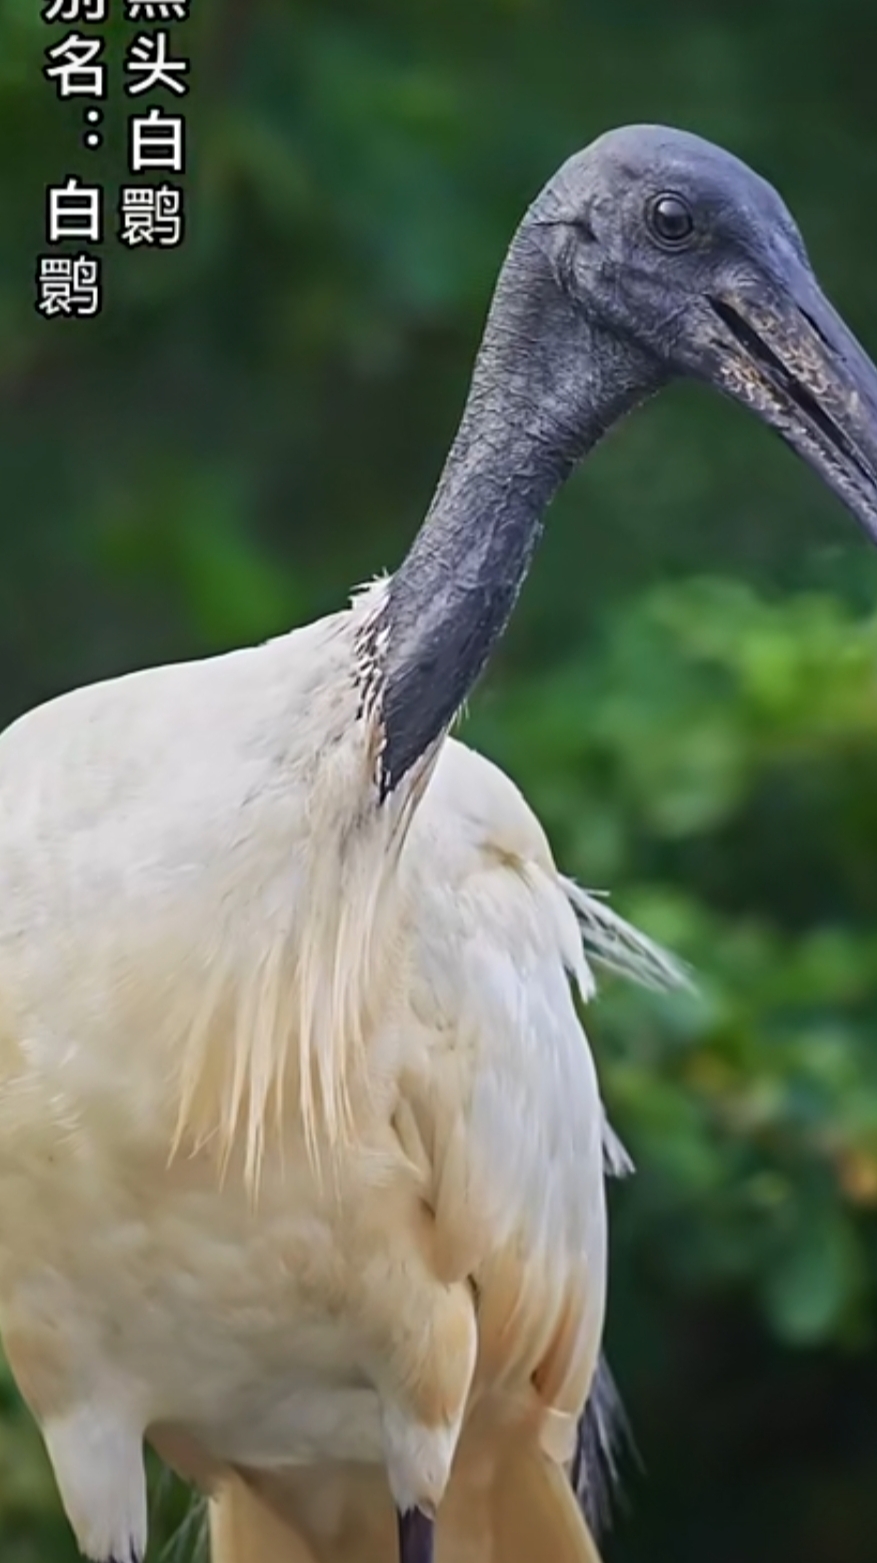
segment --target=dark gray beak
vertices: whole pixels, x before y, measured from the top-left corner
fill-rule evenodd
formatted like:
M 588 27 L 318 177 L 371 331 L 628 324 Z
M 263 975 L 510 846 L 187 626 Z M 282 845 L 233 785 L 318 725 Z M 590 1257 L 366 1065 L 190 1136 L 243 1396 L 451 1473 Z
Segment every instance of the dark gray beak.
M 735 399 L 754 410 L 819 474 L 877 543 L 877 370 L 820 290 L 811 272 L 802 262 L 782 284 L 746 284 L 709 295 L 698 329 L 700 361 L 691 367 Z

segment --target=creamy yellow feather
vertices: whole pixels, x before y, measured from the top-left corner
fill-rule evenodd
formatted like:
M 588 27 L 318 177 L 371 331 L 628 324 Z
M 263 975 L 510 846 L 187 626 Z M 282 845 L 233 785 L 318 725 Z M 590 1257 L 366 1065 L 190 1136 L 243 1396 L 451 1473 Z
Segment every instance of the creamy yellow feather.
M 313 1477 L 347 1464 L 371 1474 L 400 1507 L 441 1504 L 459 1441 L 476 1415 L 490 1428 L 494 1459 L 509 1427 L 532 1458 L 565 1466 L 598 1351 L 605 1295 L 604 1113 L 570 983 L 592 991 L 573 906 L 537 821 L 506 777 L 453 739 L 435 747 L 409 792 L 383 813 L 368 804 L 370 737 L 356 708 L 349 663 L 367 597 L 346 613 L 256 650 L 98 685 L 33 713 L 0 738 L 0 1002 L 5 1040 L 0 1042 L 0 1326 L 13 1371 L 41 1423 L 65 1503 L 85 1552 L 103 1562 L 140 1554 L 146 1528 L 140 1446 L 144 1433 L 181 1469 L 217 1488 L 237 1469 L 272 1477 L 294 1460 Z

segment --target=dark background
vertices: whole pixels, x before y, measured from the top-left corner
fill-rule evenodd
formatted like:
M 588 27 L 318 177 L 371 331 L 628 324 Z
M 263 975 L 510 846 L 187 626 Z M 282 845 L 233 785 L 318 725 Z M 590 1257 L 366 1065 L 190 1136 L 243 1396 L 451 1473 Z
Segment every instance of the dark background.
M 268 635 L 341 604 L 350 585 L 399 559 L 423 512 L 458 415 L 493 278 L 522 208 L 563 157 L 608 126 L 632 120 L 669 121 L 723 142 L 778 184 L 798 218 L 825 286 L 866 344 L 877 353 L 877 19 L 872 0 L 351 0 L 203 2 L 176 40 L 192 54 L 190 236 L 180 253 L 132 254 L 108 243 L 106 310 L 99 321 L 45 322 L 33 310 L 33 268 L 42 243 L 44 185 L 73 173 L 118 183 L 126 107 L 115 72 L 106 154 L 82 151 L 82 104 L 60 104 L 40 75 L 43 48 L 62 34 L 39 23 L 36 0 L 1 0 L 0 30 L 0 715 L 5 720 L 60 690 L 148 662 L 215 651 Z M 607 1554 L 616 1563 L 866 1563 L 877 1555 L 877 560 L 837 506 L 768 433 L 708 392 L 678 386 L 637 416 L 590 461 L 559 502 L 512 627 L 463 731 L 518 779 L 548 827 L 561 864 L 684 955 L 700 972 L 697 998 L 655 999 L 609 985 L 589 1024 L 612 1116 L 638 1163 L 639 1177 L 614 1191 L 609 1345 L 641 1450 Z M 0 1554 L 4 1563 L 69 1563 L 73 1553 L 37 1438 L 7 1381 L 0 1380 Z M 126 30 L 111 25 L 113 60 Z

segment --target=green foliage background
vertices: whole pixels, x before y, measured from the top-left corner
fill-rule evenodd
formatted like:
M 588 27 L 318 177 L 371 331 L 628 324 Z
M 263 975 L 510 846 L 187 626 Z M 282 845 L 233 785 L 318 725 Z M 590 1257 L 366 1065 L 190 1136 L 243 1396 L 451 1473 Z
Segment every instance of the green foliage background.
M 40 74 L 42 51 L 58 34 L 39 23 L 37 0 L 2 0 L 0 7 L 0 559 L 0 713 L 4 720 L 57 691 L 146 662 L 214 651 L 267 635 L 340 604 L 350 584 L 396 562 L 422 514 L 458 412 L 491 285 L 509 235 L 528 198 L 566 154 L 612 123 L 655 118 L 723 141 L 778 183 L 800 220 L 820 275 L 857 332 L 877 352 L 877 124 L 872 73 L 877 20 L 869 0 L 356 0 L 209 0 L 184 33 L 194 61 L 189 243 L 177 254 L 129 254 L 107 245 L 107 309 L 99 322 L 45 323 L 31 307 L 46 182 L 89 172 L 118 185 L 126 109 L 115 72 L 106 153 L 83 152 L 81 106 L 59 104 Z M 640 1170 L 615 1193 L 609 1340 L 643 1460 L 607 1554 L 618 1563 L 871 1563 L 877 1546 L 877 564 L 837 507 L 765 431 L 707 393 L 679 387 L 646 409 L 590 461 L 559 502 L 512 629 L 476 700 L 464 735 L 508 768 L 544 818 L 563 866 L 678 949 L 698 971 L 698 995 L 659 1000 L 609 985 L 590 1022 L 612 1115 Z M 9 1383 L 0 1378 L 0 1555 L 3 1563 L 68 1563 L 73 1554 L 36 1436 Z M 116 64 L 126 31 L 117 17 L 108 31 Z

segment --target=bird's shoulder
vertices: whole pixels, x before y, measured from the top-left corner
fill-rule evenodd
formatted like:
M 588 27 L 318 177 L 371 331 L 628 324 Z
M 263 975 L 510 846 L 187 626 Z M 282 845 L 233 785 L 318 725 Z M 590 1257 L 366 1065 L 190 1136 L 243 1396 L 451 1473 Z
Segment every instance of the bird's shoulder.
M 60 761 L 93 790 L 114 773 L 149 776 L 170 757 L 177 769 L 195 754 L 229 755 L 237 748 L 249 748 L 262 734 L 277 747 L 278 732 L 294 744 L 297 734 L 307 732 L 309 718 L 324 717 L 324 708 L 346 692 L 350 654 L 345 633 L 352 621 L 349 610 L 326 617 L 265 642 L 212 655 L 144 667 L 67 690 L 27 710 L 0 734 L 0 783 L 11 785 L 27 771 L 36 772 Z
M 575 914 L 565 884 L 556 867 L 545 832 L 516 785 L 499 767 L 458 741 L 446 741 L 411 825 L 401 868 L 416 955 L 415 989 L 425 1017 L 436 1024 L 456 1015 L 466 996 L 458 979 L 470 966 L 503 965 L 517 1004 L 521 991 L 535 995 L 547 984 L 569 995 L 569 979 L 578 983 L 585 998 L 593 989 Z M 494 1001 L 504 1001 L 490 986 Z M 566 1020 L 575 1011 L 564 1008 Z

